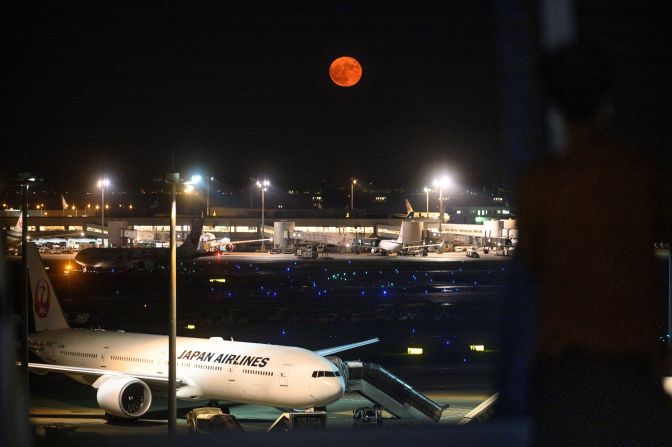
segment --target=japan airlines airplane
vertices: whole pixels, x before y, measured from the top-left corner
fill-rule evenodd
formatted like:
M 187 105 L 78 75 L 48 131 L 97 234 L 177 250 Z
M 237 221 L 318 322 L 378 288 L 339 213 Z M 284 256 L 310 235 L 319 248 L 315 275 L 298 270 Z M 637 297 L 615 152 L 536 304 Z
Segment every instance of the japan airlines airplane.
M 157 264 L 168 265 L 169 257 L 169 248 L 95 248 L 91 247 L 80 251 L 75 257 L 76 262 L 85 269 L 134 269 L 151 271 Z M 177 259 L 189 259 L 196 255 L 203 224 L 203 219 L 198 219 L 182 244 L 176 250 Z
M 168 380 L 168 337 L 158 335 L 69 328 L 34 243 L 28 245 L 28 263 L 36 331 L 29 338 L 29 349 L 44 363 L 29 363 L 29 370 L 37 374 L 62 373 L 81 383 L 90 385 L 97 390 L 97 403 L 106 413 L 121 418 L 135 419 L 143 416 L 151 406 L 153 393 L 166 392 Z M 187 400 L 212 400 L 273 406 L 285 409 L 305 409 L 323 407 L 339 399 L 344 394 L 345 382 L 337 366 L 324 356 L 377 342 L 377 338 L 342 346 L 315 351 L 295 347 L 230 341 L 217 337 L 206 339 L 177 336 L 177 398 Z

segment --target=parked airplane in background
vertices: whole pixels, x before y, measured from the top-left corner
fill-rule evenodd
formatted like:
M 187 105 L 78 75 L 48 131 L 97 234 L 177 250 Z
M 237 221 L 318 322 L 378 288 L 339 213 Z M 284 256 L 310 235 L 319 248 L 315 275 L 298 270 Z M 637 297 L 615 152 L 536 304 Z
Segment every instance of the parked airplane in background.
M 225 239 L 207 241 L 203 245 L 204 248 L 209 251 L 224 252 L 231 252 L 235 250 L 238 245 L 260 243 L 263 241 L 273 241 L 273 238 L 264 238 L 262 239 L 232 241 Z
M 168 340 L 166 336 L 96 330 L 73 329 L 68 326 L 57 298 L 34 244 L 28 246 L 28 262 L 36 332 L 29 337 L 30 350 L 45 363 L 29 363 L 29 369 L 36 373 L 61 373 L 96 389 L 98 405 L 108 414 L 116 417 L 133 419 L 142 417 L 150 407 L 154 391 L 166 392 L 168 380 Z M 265 405 L 289 409 L 321 408 L 343 396 L 346 385 L 338 367 L 324 356 L 377 342 L 378 338 L 313 352 L 296 347 L 229 341 L 219 337 L 205 338 L 177 337 L 177 398 L 187 400 L 208 400 Z
M 10 228 L 6 230 L 6 243 L 7 247 L 16 247 L 21 243 L 22 239 L 22 227 L 23 227 L 22 223 L 23 219 L 22 218 L 22 214 L 19 214 L 19 217 L 15 226 Z
M 85 238 L 83 233 L 80 231 L 70 230 L 72 231 L 29 231 L 28 239 L 32 241 L 40 241 L 43 243 L 65 243 L 67 239 L 78 239 L 95 242 L 95 238 Z M 20 245 L 22 240 L 23 222 L 22 214 L 19 215 L 16 225 L 6 230 L 6 244 L 8 248 L 16 247 Z
M 410 243 L 404 243 L 403 239 L 404 233 L 404 224 L 402 223 L 398 237 L 396 240 L 386 239 L 382 239 L 376 247 L 372 248 L 371 252 L 385 256 L 395 253 L 402 255 L 413 255 L 421 254 L 422 256 L 426 256 L 430 248 L 438 252 L 442 249 L 443 243 L 421 244 L 420 241 L 414 241 Z
M 75 257 L 75 261 L 85 269 L 134 269 L 151 271 L 157 265 L 167 265 L 169 260 L 169 248 L 152 247 L 144 248 L 95 248 L 91 247 L 80 251 Z M 193 224 L 190 232 L 176 251 L 178 259 L 188 259 L 196 256 L 204 219 L 199 219 Z

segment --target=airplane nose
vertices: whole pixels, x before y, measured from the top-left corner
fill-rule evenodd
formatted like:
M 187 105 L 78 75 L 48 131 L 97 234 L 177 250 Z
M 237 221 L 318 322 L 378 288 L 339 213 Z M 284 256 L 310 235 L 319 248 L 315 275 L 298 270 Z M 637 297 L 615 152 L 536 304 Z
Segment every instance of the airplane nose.
M 340 377 L 333 377 L 323 381 L 322 393 L 322 397 L 320 400 L 326 403 L 331 403 L 339 399 L 344 395 L 345 389 L 345 385 L 343 379 Z

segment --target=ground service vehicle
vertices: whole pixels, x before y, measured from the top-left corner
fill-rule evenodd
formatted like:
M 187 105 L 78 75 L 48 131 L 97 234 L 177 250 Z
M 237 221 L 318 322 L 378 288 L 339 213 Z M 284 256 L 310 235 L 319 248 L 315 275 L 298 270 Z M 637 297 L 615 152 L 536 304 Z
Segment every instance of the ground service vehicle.
M 224 414 L 220 408 L 216 407 L 200 407 L 189 411 L 186 416 L 188 426 L 190 433 L 198 433 L 220 431 L 226 431 L 243 432 L 242 428 L 236 419 L 229 414 Z
M 297 430 L 312 429 L 324 429 L 326 425 L 327 412 L 323 411 L 309 411 L 305 412 L 289 412 L 281 414 L 267 431 L 270 432 L 288 432 Z
M 353 410 L 353 424 L 356 426 L 377 426 L 382 425 L 383 420 L 382 415 L 382 409 L 379 407 L 363 407 Z
M 478 258 L 480 257 L 476 249 L 472 247 L 466 251 L 466 256 L 469 257 L 474 258 Z

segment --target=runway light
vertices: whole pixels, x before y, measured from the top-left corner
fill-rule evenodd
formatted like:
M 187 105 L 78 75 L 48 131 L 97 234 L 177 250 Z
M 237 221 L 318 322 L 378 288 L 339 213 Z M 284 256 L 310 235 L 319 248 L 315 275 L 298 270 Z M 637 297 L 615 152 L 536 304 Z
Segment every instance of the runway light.
M 419 347 L 408 347 L 407 350 L 407 354 L 410 355 L 422 355 L 423 353 L 423 348 Z
M 473 351 L 480 352 L 484 352 L 485 350 L 485 349 L 484 345 L 470 345 L 470 350 Z

